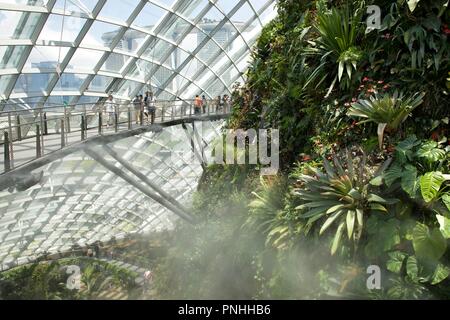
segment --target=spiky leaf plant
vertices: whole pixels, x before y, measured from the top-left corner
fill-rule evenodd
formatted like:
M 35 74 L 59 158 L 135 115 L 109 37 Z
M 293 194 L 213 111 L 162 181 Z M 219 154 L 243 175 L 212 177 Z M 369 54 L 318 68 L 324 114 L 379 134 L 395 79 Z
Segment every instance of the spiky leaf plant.
M 423 103 L 424 93 L 417 93 L 411 96 L 405 96 L 397 91 L 392 95 L 388 94 L 372 96 L 369 100 L 362 99 L 355 103 L 349 108 L 348 115 L 349 115 L 368 119 L 362 122 L 374 122 L 378 124 L 378 132 L 380 148 L 381 149 L 385 130 L 397 131 L 400 126 L 414 110 Z
M 361 23 L 361 10 L 357 9 L 353 15 L 348 5 L 343 8 L 331 8 L 331 10 L 326 10 L 318 11 L 316 28 L 321 37 L 318 39 L 319 49 L 317 53 L 321 55 L 323 59 L 331 58 L 337 64 L 337 75 L 330 88 L 330 92 L 337 80 L 341 82 L 345 72 L 348 76 L 349 81 L 352 77 L 353 69 L 356 70 L 358 62 L 362 59 L 363 53 L 358 47 L 357 42 L 358 35 L 362 32 Z
M 386 167 L 380 168 L 377 173 L 373 173 L 366 163 L 365 153 L 362 157 L 353 159 L 348 152 L 343 165 L 336 155 L 333 160 L 334 166 L 324 158 L 324 165 L 325 173 L 318 169 L 310 167 L 307 174 L 301 174 L 298 178 L 300 187 L 294 192 L 304 203 L 297 208 L 302 218 L 307 219 L 307 224 L 311 227 L 320 222 L 321 226 L 319 233 L 321 235 L 333 226 L 337 226 L 331 250 L 332 255 L 336 253 L 344 233 L 356 244 L 360 238 L 363 230 L 365 216 L 374 211 L 388 213 L 387 205 L 395 203 L 395 200 L 384 199 L 379 195 L 371 191 L 372 186 L 368 183 Z

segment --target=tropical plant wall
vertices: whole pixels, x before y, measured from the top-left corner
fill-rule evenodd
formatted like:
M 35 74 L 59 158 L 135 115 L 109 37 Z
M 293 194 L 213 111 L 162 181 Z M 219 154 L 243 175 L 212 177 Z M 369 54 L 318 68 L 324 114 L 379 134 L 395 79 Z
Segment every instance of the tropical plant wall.
M 167 256 L 160 261 L 156 277 L 159 295 L 163 298 L 273 298 L 291 299 L 360 297 L 365 298 L 409 299 L 414 298 L 446 299 L 450 298 L 450 189 L 449 20 L 448 0 L 386 1 L 301 1 L 279 0 L 278 17 L 265 28 L 254 50 L 246 82 L 235 87 L 233 115 L 228 124 L 230 129 L 273 128 L 280 130 L 281 170 L 277 176 L 260 178 L 258 166 L 211 166 L 206 171 L 194 199 L 194 210 L 204 221 L 196 226 L 179 225 Z M 379 29 L 367 29 L 367 7 L 374 4 L 381 8 L 381 24 Z M 371 265 L 381 269 L 381 286 L 376 289 L 367 287 L 368 269 Z

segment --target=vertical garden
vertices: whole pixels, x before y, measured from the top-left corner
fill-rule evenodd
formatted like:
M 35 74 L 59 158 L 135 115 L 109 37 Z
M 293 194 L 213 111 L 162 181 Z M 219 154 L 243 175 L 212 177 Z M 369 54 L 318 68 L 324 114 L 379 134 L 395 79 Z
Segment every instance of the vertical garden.
M 388 299 L 450 299 L 450 133 L 449 2 L 444 0 L 352 1 L 301 1 L 279 0 L 278 17 L 265 28 L 253 52 L 246 83 L 236 86 L 233 114 L 227 125 L 231 129 L 279 129 L 281 138 L 280 155 L 282 169 L 277 176 L 261 177 L 258 166 L 211 166 L 206 170 L 194 199 L 194 210 L 203 222 L 196 226 L 180 225 L 172 237 L 170 251 L 159 262 L 155 275 L 159 298 L 333 299 L 337 298 Z M 381 8 L 380 27 L 375 29 L 367 29 L 367 7 L 374 4 Z M 380 269 L 381 285 L 367 287 L 368 268 Z

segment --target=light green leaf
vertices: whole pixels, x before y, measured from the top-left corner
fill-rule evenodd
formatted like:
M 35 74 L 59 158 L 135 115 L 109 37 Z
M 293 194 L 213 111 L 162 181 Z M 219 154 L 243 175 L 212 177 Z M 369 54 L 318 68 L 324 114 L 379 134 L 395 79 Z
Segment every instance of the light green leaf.
M 363 224 L 363 210 L 359 209 L 356 209 L 356 213 L 357 221 L 360 227 L 361 226 L 362 228 Z
M 450 194 L 447 193 L 442 196 L 442 200 L 445 205 L 450 212 Z
M 436 162 L 443 160 L 446 156 L 446 152 L 438 147 L 438 143 L 434 141 L 428 141 L 424 143 L 423 143 L 419 149 L 416 153 L 416 154 L 419 158 L 423 158 L 427 160 L 427 161 L 431 163 Z
M 337 211 L 339 212 L 334 213 L 331 217 L 327 219 L 321 228 L 319 235 L 322 235 L 331 225 L 337 218 L 341 215 L 342 211 Z
M 337 250 L 342 236 L 344 225 L 345 225 L 343 221 L 339 226 L 337 230 L 332 244 L 331 253 L 333 255 L 335 254 Z
M 367 199 L 369 203 L 370 202 L 373 202 L 385 204 L 387 203 L 387 201 L 381 197 L 375 194 L 369 194 Z
M 346 67 L 346 68 L 349 79 L 351 79 L 352 75 L 352 69 L 351 64 L 348 64 L 347 62 Z
M 383 176 L 379 176 L 374 178 L 369 182 L 372 186 L 382 186 L 383 182 Z
M 347 228 L 348 238 L 351 239 L 351 236 L 352 238 L 354 228 L 356 215 L 355 211 L 348 211 L 346 219 Z
M 423 175 L 420 179 L 420 186 L 423 199 L 427 202 L 431 202 L 431 201 L 435 200 L 439 192 L 440 188 L 442 184 L 445 180 L 441 172 L 430 172 Z
M 415 10 L 420 0 L 408 0 L 408 3 L 407 1 L 410 11 L 413 12 Z
M 434 285 L 435 285 L 441 282 L 447 278 L 450 274 L 450 268 L 439 263 L 432 278 L 432 280 L 431 284 Z
M 441 215 L 436 215 L 436 217 L 440 226 L 440 230 L 442 234 L 445 239 L 449 239 L 450 237 L 450 219 Z
M 380 211 L 383 212 L 388 213 L 387 209 L 382 205 L 378 203 L 371 203 L 370 206 L 371 209 L 376 211 Z
M 328 209 L 326 213 L 329 214 L 333 213 L 345 207 L 343 206 L 345 205 L 340 204 L 335 206 L 334 206 Z
M 383 145 L 384 136 L 384 132 L 387 126 L 387 123 L 380 123 L 378 126 L 377 132 L 378 136 L 379 144 L 379 148 L 382 149 Z
M 447 243 L 445 239 L 439 229 L 435 229 L 429 230 L 428 226 L 427 226 L 418 222 L 413 230 L 413 246 L 415 251 L 418 258 L 428 259 L 433 261 L 438 260 L 442 257 L 445 252 L 447 247 Z
M 418 280 L 418 276 L 419 270 L 416 257 L 415 256 L 411 256 L 407 258 L 406 269 L 408 275 L 411 279 L 412 281 L 417 282 Z
M 340 82 L 344 71 L 344 62 L 342 61 L 339 62 L 338 73 L 338 78 Z

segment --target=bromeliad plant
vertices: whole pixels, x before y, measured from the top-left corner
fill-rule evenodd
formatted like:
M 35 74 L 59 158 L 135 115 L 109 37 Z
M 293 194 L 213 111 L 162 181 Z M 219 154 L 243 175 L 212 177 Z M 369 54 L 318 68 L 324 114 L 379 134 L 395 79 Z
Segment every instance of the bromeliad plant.
M 344 230 L 352 243 L 357 244 L 362 234 L 365 216 L 374 211 L 388 213 L 387 205 L 395 203 L 396 201 L 385 199 L 372 191 L 370 183 L 371 179 L 383 171 L 387 164 L 383 165 L 375 174 L 366 165 L 366 154 L 358 159 L 354 159 L 347 152 L 345 167 L 337 157 L 333 158 L 334 166 L 324 158 L 324 165 L 325 173 L 316 168 L 309 167 L 310 174 L 302 174 L 298 177 L 300 188 L 295 190 L 295 194 L 305 203 L 297 207 L 302 218 L 307 219 L 307 225 L 311 227 L 319 221 L 324 221 L 319 232 L 320 236 L 333 225 L 337 225 L 336 231 L 330 253 L 334 255 L 339 247 Z
M 319 53 L 325 60 L 329 55 L 338 66 L 338 73 L 330 89 L 330 92 L 338 79 L 341 82 L 345 71 L 348 76 L 349 81 L 352 77 L 353 69 L 356 70 L 357 66 L 363 55 L 362 51 L 357 47 L 357 38 L 362 31 L 361 24 L 361 10 L 356 9 L 356 14 L 352 15 L 348 6 L 344 8 L 333 8 L 327 12 L 327 10 L 319 11 L 317 18 L 318 22 L 316 28 L 320 35 L 318 42 L 320 47 Z
M 417 93 L 411 96 L 405 96 L 397 91 L 392 96 L 389 94 L 385 94 L 381 96 L 372 96 L 369 101 L 362 99 L 355 103 L 349 108 L 348 115 L 349 115 L 368 119 L 360 123 L 369 122 L 374 122 L 378 124 L 378 133 L 380 149 L 382 148 L 384 133 L 387 130 L 393 132 L 397 131 L 401 125 L 414 110 L 423 103 L 424 93 Z

